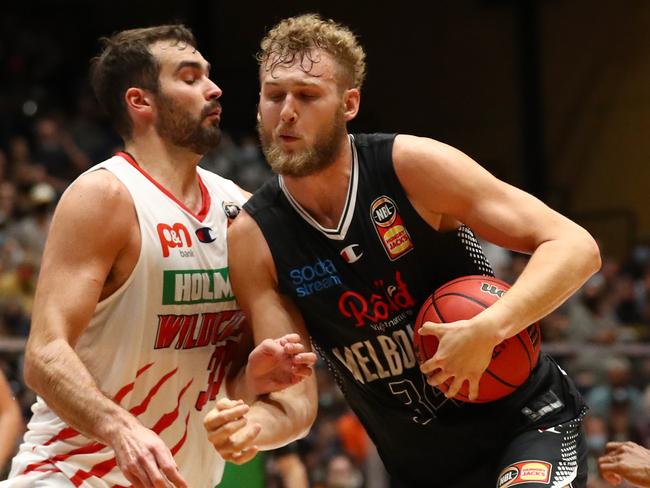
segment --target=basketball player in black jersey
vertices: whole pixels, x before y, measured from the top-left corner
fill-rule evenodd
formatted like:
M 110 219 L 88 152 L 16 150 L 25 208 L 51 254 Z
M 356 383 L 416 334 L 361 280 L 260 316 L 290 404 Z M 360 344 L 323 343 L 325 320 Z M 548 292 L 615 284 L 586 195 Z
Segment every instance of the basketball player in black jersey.
M 253 196 L 229 232 L 230 276 L 240 304 L 251 319 L 256 341 L 292 332 L 308 335 L 329 366 L 348 401 L 365 426 L 392 477 L 405 487 L 584 487 L 586 482 L 585 449 L 580 427 L 585 407 L 570 378 L 545 354 L 526 383 L 509 396 L 489 404 L 462 403 L 451 399 L 467 381 L 473 398 L 477 394 L 479 378 L 488 365 L 494 346 L 549 313 L 580 287 L 600 266 L 599 251 L 593 239 L 585 230 L 526 193 L 496 179 L 462 152 L 434 140 L 406 135 L 348 134 L 346 125 L 358 112 L 365 69 L 363 51 L 348 28 L 312 14 L 283 20 L 263 39 L 259 56 L 261 88 L 258 116 L 260 137 L 266 156 L 277 175 Z M 472 232 L 503 247 L 532 254 L 528 266 L 503 298 L 473 319 L 449 324 L 426 324 L 422 333 L 435 335 L 441 340 L 436 355 L 419 367 L 411 345 L 413 320 L 422 302 L 437 286 L 462 275 L 492 273 Z M 452 383 L 446 397 L 435 386 L 450 378 Z

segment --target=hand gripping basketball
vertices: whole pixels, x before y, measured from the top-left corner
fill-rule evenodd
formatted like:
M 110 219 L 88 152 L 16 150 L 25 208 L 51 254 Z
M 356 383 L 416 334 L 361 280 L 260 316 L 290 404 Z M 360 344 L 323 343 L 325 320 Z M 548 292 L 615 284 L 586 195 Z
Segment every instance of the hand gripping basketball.
M 415 322 L 414 344 L 420 364 L 433 357 L 437 350 L 439 339 L 434 335 L 421 335 L 417 332 L 425 322 L 448 323 L 470 319 L 497 301 L 509 288 L 508 284 L 495 278 L 475 275 L 462 277 L 447 283 L 436 290 L 422 305 Z M 470 400 L 468 386 L 466 381 L 454 398 L 465 402 L 482 403 L 494 401 L 506 396 L 514 391 L 526 381 L 538 361 L 540 350 L 540 335 L 539 324 L 535 323 L 517 334 L 494 347 L 491 361 L 479 381 L 479 392 L 477 398 Z M 451 378 L 436 386 L 445 393 L 451 388 Z

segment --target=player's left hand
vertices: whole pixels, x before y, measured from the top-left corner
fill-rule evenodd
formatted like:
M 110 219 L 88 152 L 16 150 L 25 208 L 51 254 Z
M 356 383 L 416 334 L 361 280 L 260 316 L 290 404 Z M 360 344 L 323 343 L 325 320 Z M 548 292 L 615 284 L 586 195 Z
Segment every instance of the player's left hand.
M 246 370 L 246 380 L 251 389 L 255 394 L 260 395 L 281 390 L 299 382 L 312 374 L 312 367 L 316 361 L 316 355 L 312 352 L 306 352 L 307 348 L 302 344 L 300 335 L 293 333 L 274 339 L 265 339 L 249 354 Z
M 437 350 L 433 357 L 422 364 L 420 369 L 428 378 L 427 382 L 432 386 L 437 386 L 450 380 L 450 386 L 446 394 L 448 398 L 456 396 L 466 380 L 469 385 L 469 398 L 473 401 L 478 395 L 480 378 L 489 365 L 496 342 L 493 334 L 487 325 L 473 319 L 459 321 L 447 324 L 430 322 L 425 322 L 419 330 L 420 335 L 435 335 L 439 341 Z
M 619 485 L 624 479 L 639 487 L 650 487 L 650 451 L 639 445 L 633 442 L 611 442 L 607 443 L 605 452 L 598 460 L 599 467 L 603 478 L 613 485 Z
M 224 460 L 237 464 L 242 464 L 252 459 L 256 454 L 258 450 L 254 443 L 262 427 L 257 423 L 249 422 L 245 415 L 251 408 L 241 400 L 233 400 L 222 397 L 204 419 L 204 426 L 209 440 Z

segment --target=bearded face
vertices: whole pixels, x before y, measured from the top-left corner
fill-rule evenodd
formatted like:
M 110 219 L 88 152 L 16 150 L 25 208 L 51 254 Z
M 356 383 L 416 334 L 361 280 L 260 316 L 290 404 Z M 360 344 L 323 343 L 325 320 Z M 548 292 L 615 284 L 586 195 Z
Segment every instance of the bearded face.
M 155 125 L 157 131 L 160 136 L 177 146 L 186 148 L 197 154 L 202 155 L 217 147 L 221 138 L 221 131 L 217 123 L 206 123 L 209 114 L 221 105 L 218 101 L 214 100 L 205 106 L 198 117 L 194 116 L 182 105 L 160 91 L 155 97 L 159 113 Z
M 277 135 L 284 127 L 277 127 L 275 131 L 271 128 L 265 127 L 262 116 L 258 117 L 257 127 L 260 140 L 264 154 L 273 171 L 278 174 L 299 177 L 313 174 L 325 168 L 331 164 L 339 152 L 344 141 L 344 136 L 346 129 L 343 107 L 341 105 L 329 122 L 322 124 L 323 128 L 315 135 L 313 143 L 300 149 L 290 150 L 284 149 L 277 141 Z

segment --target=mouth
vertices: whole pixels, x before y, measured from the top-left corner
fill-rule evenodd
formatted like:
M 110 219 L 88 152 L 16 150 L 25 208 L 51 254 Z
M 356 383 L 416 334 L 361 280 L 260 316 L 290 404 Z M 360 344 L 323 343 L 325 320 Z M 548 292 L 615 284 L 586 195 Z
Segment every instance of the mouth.
M 290 132 L 282 132 L 278 133 L 278 139 L 285 143 L 289 143 L 294 142 L 300 139 L 299 137 L 294 134 Z
M 220 122 L 221 116 L 221 110 L 216 110 L 212 112 L 208 114 L 207 114 L 206 118 Z

